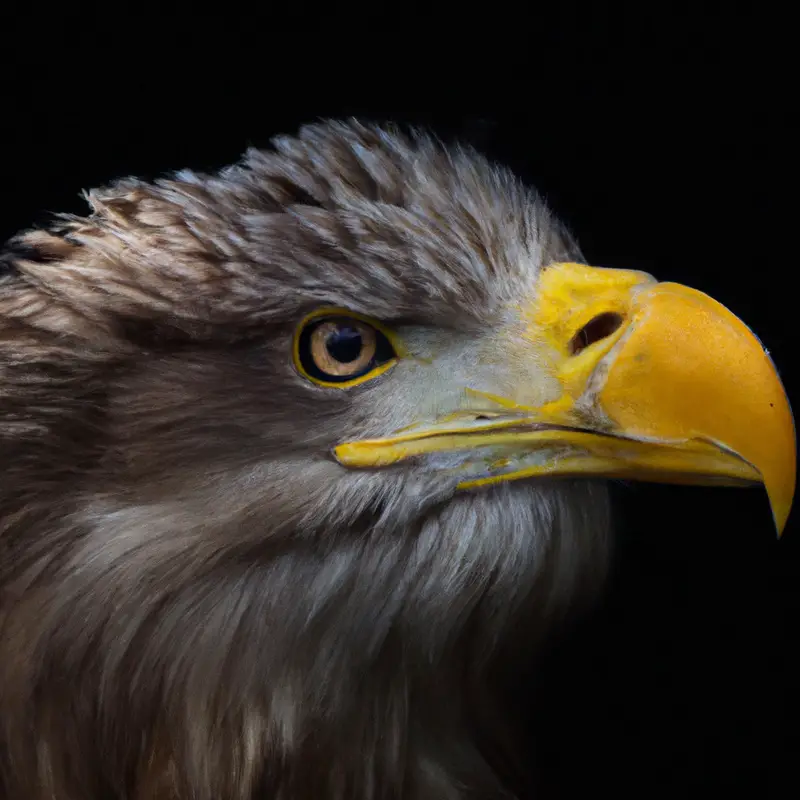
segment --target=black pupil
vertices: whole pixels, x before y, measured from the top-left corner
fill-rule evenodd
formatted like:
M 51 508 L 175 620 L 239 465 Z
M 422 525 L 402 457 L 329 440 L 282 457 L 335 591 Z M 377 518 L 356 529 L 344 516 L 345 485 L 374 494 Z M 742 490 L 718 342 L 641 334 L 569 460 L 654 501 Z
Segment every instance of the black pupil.
M 341 363 L 349 363 L 356 360 L 360 356 L 363 349 L 362 333 L 356 328 L 348 325 L 339 325 L 336 329 L 329 334 L 326 340 L 326 347 L 331 357 Z

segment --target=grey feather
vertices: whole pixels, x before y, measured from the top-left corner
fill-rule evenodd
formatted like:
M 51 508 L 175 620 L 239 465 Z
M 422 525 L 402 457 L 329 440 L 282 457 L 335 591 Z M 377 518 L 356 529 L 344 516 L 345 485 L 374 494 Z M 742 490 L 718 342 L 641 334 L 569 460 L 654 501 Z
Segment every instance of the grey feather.
M 471 150 L 445 148 L 431 139 L 348 122 L 312 125 L 214 176 L 185 171 L 151 185 L 131 178 L 88 194 L 92 215 L 21 235 L 0 288 L 0 452 L 5 469 L 0 494 L 0 796 L 40 799 L 149 798 L 192 800 L 511 797 L 518 772 L 501 676 L 529 658 L 548 627 L 592 598 L 604 576 L 609 545 L 607 499 L 603 484 L 573 481 L 519 483 L 458 495 L 453 480 L 415 464 L 385 472 L 350 472 L 331 460 L 330 449 L 341 438 L 380 435 L 436 410 L 459 371 L 474 371 L 491 332 L 513 323 L 510 309 L 548 261 L 579 258 L 578 248 L 534 192 Z M 300 317 L 320 305 L 342 305 L 398 327 L 418 351 L 437 354 L 438 372 L 409 362 L 364 388 L 334 393 L 309 384 L 292 368 L 289 343 Z

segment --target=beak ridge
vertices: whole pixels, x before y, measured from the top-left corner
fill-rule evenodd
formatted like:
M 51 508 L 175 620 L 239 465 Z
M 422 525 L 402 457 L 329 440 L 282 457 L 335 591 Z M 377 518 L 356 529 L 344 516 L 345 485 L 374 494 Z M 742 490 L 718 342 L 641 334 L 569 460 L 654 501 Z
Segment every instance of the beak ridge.
M 777 529 L 782 533 L 791 507 L 796 477 L 796 438 L 791 408 L 776 368 L 760 341 L 740 319 L 707 295 L 676 283 L 659 283 L 637 292 L 632 302 L 629 328 L 609 355 L 604 380 L 597 394 L 598 404 L 616 429 L 636 439 L 662 441 L 705 441 L 725 449 L 751 464 L 759 472 L 768 493 Z

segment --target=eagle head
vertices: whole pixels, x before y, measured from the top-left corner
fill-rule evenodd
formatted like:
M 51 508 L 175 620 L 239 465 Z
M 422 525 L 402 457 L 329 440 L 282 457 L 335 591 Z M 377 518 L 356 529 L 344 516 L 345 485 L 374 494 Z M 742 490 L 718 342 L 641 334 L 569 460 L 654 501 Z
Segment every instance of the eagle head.
M 587 267 L 574 240 L 533 191 L 471 150 L 447 147 L 426 136 L 349 122 L 311 125 L 213 175 L 186 171 L 153 183 L 127 179 L 87 195 L 93 213 L 21 235 L 9 245 L 0 279 L 0 544 L 0 793 L 11 797 L 225 799 L 509 797 L 520 770 L 503 679 L 526 663 L 547 627 L 591 598 L 604 576 L 609 546 L 607 479 L 766 485 L 779 530 L 786 521 L 794 489 L 795 443 L 791 411 L 773 364 L 755 336 L 733 314 L 700 292 L 640 272 Z

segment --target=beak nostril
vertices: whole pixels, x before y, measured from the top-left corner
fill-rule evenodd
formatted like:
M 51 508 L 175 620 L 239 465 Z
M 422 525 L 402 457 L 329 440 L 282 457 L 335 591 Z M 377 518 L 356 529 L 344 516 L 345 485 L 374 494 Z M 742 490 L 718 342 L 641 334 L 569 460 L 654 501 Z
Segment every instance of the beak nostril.
M 613 334 L 623 323 L 623 316 L 614 312 L 604 312 L 594 317 L 582 328 L 576 333 L 570 344 L 570 351 L 572 355 L 577 355 L 591 345 Z

